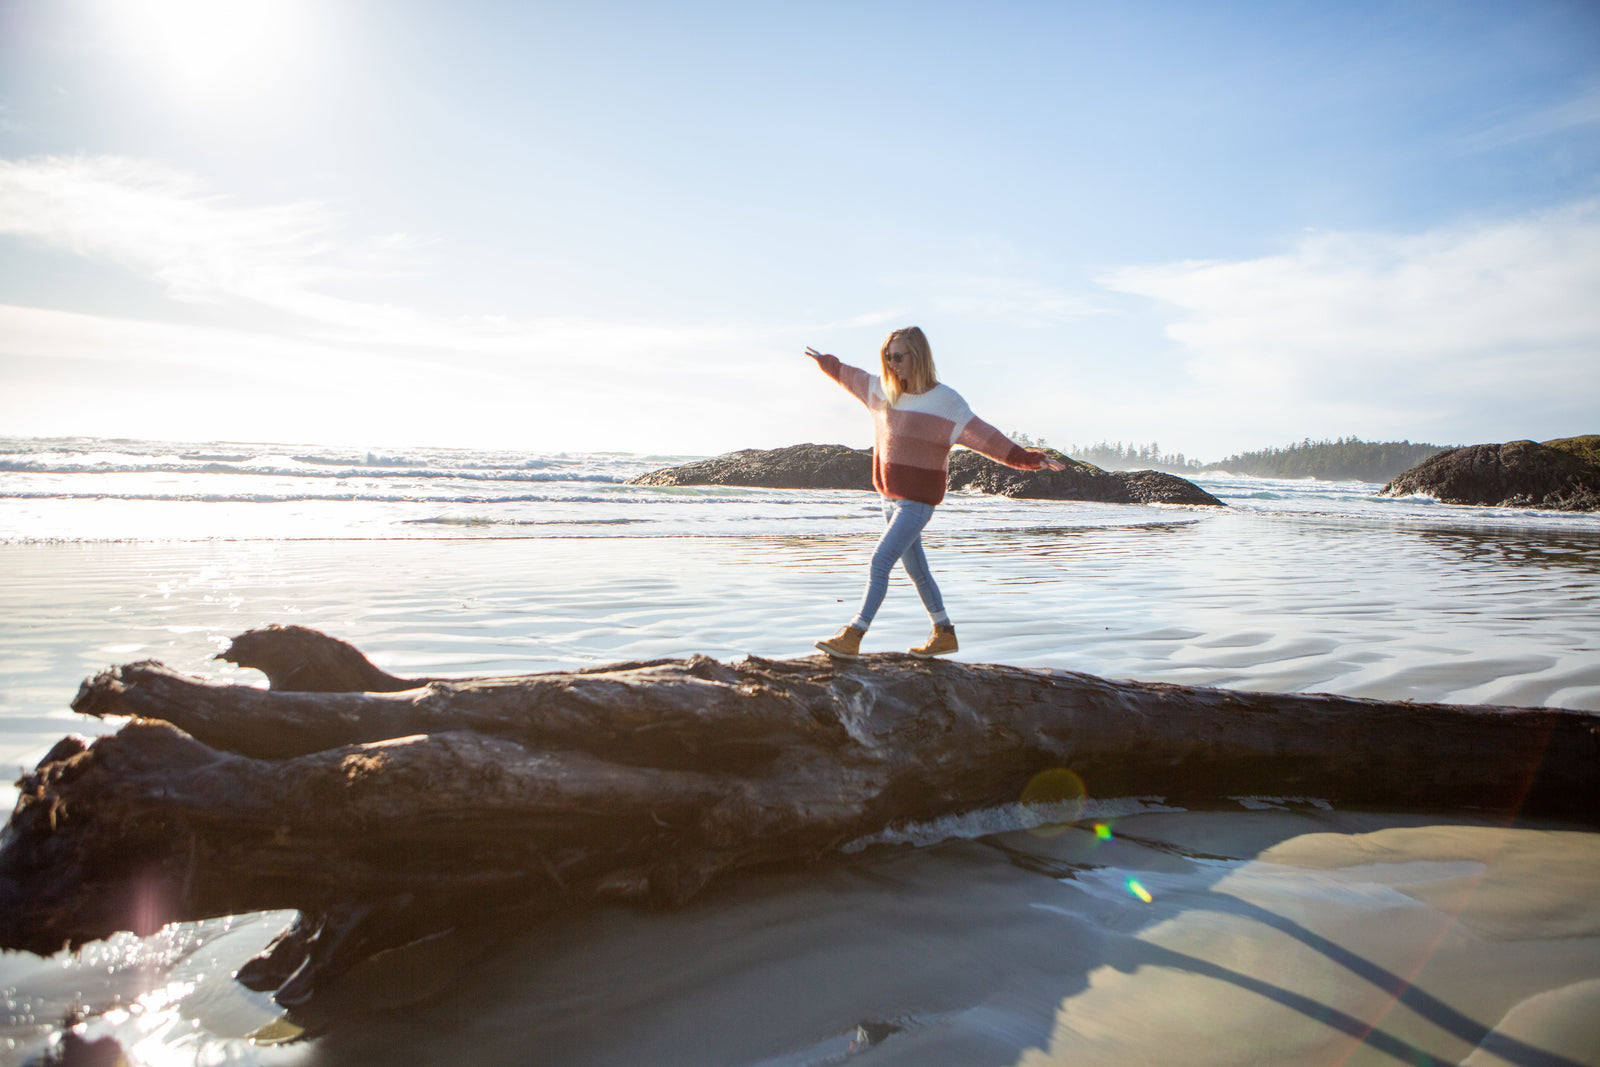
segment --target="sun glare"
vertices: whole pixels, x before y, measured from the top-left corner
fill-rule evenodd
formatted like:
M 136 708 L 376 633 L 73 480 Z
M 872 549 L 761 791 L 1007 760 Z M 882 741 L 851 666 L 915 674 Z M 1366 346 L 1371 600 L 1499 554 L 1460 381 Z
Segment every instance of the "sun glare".
M 119 47 L 185 92 L 209 92 L 240 88 L 272 72 L 293 55 L 294 43 L 305 35 L 305 6 L 297 0 L 105 0 L 99 7 Z

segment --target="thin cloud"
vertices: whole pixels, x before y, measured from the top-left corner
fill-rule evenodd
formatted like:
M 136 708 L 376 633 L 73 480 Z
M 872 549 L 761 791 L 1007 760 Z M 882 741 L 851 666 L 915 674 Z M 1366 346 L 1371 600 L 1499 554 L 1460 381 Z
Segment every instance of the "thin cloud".
M 352 242 L 340 233 L 340 217 L 322 204 L 308 201 L 250 207 L 214 193 L 196 176 L 147 161 L 107 156 L 0 160 L 0 233 L 29 238 L 92 260 L 114 264 L 159 284 L 174 301 L 267 308 L 301 321 L 297 329 L 310 341 L 328 345 L 402 348 L 419 354 L 430 349 L 453 361 L 464 355 L 550 359 L 600 355 L 614 359 L 657 359 L 664 349 L 693 349 L 738 340 L 742 331 L 728 325 L 625 324 L 570 318 L 521 321 L 501 316 L 445 316 L 391 303 L 344 298 L 326 291 L 332 284 L 417 274 L 422 268 L 417 254 L 430 242 L 399 232 Z
M 121 157 L 50 157 L 21 161 L 0 160 L 0 232 L 31 238 L 90 259 L 113 263 L 160 283 L 175 300 L 208 302 L 237 298 L 292 311 L 312 286 L 359 276 L 362 272 L 339 262 L 329 238 L 336 218 L 320 204 L 304 202 L 258 207 L 240 206 L 207 191 L 197 178 L 153 163 Z
M 1494 150 L 1540 138 L 1564 134 L 1586 127 L 1600 126 L 1600 82 L 1587 86 L 1570 98 L 1534 110 L 1516 114 L 1498 121 L 1464 139 L 1461 148 L 1470 153 Z
M 1092 295 L 1053 286 L 1035 279 L 1010 275 L 974 273 L 954 276 L 914 276 L 892 280 L 917 293 L 917 304 L 933 312 L 979 321 L 1024 328 L 1054 327 L 1067 320 L 1105 313 L 1106 309 L 1097 303 Z
M 793 346 L 727 344 L 694 351 L 649 348 L 638 367 L 620 376 L 609 359 L 568 359 L 535 368 L 515 359 L 461 361 L 444 368 L 437 358 L 327 344 L 307 339 L 231 329 L 135 320 L 0 304 L 0 419 L 12 434 L 94 433 L 131 436 L 159 434 L 175 437 L 470 443 L 509 447 L 606 448 L 711 452 L 737 446 L 789 444 L 810 434 L 861 429 Z M 813 400 L 778 407 L 747 402 L 776 383 Z
M 297 338 L 230 329 L 128 319 L 39 308 L 0 304 L 0 355 L 11 359 L 134 362 L 145 365 L 165 365 L 203 375 L 243 369 L 265 378 L 322 382 L 326 385 L 355 386 L 381 373 L 394 373 L 397 361 L 390 355 L 368 354 Z
M 1309 235 L 1281 255 L 1237 262 L 1190 262 L 1125 268 L 1100 279 L 1110 289 L 1161 301 L 1181 314 L 1165 332 L 1189 353 L 1187 369 L 1197 387 L 1234 405 L 1275 406 L 1332 417 L 1410 406 L 1419 418 L 1471 438 L 1473 424 L 1510 425 L 1524 412 L 1528 422 L 1600 410 L 1600 375 L 1593 364 L 1600 338 L 1600 204 L 1588 202 L 1514 221 L 1439 229 L 1417 235 L 1320 233 Z
M 896 308 L 866 312 L 849 316 L 837 322 L 817 324 L 815 328 L 823 330 L 834 329 L 846 330 L 887 325 L 904 321 L 912 314 L 910 308 Z

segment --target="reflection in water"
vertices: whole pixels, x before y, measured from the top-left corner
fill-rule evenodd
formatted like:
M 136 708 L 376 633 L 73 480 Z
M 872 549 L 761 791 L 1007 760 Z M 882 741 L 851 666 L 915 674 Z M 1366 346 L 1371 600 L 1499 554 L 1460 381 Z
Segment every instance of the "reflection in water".
M 1581 575 L 1590 577 L 1600 574 L 1600 536 L 1580 536 L 1566 533 L 1520 530 L 1515 537 L 1504 536 L 1504 531 L 1498 531 L 1499 536 L 1486 536 L 1486 531 L 1475 529 L 1428 528 L 1412 531 L 1430 550 L 1444 554 L 1453 553 L 1474 563 L 1523 568 L 1569 568 Z

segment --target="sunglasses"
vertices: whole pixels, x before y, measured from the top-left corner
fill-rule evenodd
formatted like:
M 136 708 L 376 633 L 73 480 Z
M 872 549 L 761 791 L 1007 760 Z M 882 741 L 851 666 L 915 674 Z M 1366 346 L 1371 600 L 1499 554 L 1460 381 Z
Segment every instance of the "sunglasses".
M 908 361 L 908 357 L 901 354 L 895 354 L 887 356 L 887 361 L 892 364 L 897 364 Z

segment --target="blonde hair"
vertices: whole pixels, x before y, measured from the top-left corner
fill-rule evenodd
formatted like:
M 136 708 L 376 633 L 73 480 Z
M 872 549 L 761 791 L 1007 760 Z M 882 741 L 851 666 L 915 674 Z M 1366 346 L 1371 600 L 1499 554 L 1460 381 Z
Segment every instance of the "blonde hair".
M 917 394 L 925 392 L 939 383 L 929 343 L 923 331 L 918 326 L 910 326 L 892 331 L 885 339 L 880 349 L 883 387 L 891 408 L 897 403 L 902 392 Z M 895 372 L 889 361 L 889 348 L 897 340 L 903 341 L 909 350 L 909 359 L 903 371 Z

